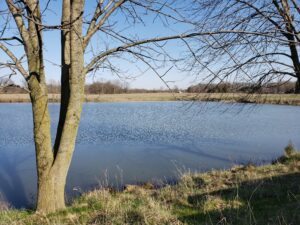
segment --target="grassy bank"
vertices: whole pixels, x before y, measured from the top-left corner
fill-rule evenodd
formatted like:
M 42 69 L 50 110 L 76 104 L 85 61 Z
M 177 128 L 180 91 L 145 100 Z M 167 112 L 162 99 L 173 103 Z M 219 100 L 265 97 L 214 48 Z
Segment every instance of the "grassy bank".
M 92 95 L 85 95 L 85 102 L 120 102 L 143 101 L 169 101 L 184 100 L 207 101 L 230 102 L 255 103 L 264 104 L 262 103 L 271 104 L 300 105 L 300 94 L 262 94 L 248 95 L 244 94 L 222 93 L 203 94 L 189 93 L 135 93 L 131 94 L 114 94 Z M 15 102 L 30 102 L 29 94 L 0 94 L 0 102 L 4 103 Z M 60 102 L 60 95 L 56 94 L 49 94 L 49 100 L 52 102 Z
M 22 225 L 27 224 L 100 224 L 108 225 L 115 224 L 206 224 L 234 224 L 238 225 L 257 224 L 300 224 L 300 152 L 286 151 L 286 155 L 282 157 L 275 163 L 258 167 L 251 165 L 234 167 L 230 170 L 214 171 L 198 174 L 184 174 L 178 184 L 172 186 L 168 185 L 160 189 L 154 189 L 150 184 L 142 186 L 128 186 L 123 192 L 116 192 L 112 190 L 98 190 L 88 193 L 77 199 L 65 210 L 54 214 L 45 215 L 37 214 L 31 211 L 6 209 L 2 207 L 0 214 L 0 224 Z

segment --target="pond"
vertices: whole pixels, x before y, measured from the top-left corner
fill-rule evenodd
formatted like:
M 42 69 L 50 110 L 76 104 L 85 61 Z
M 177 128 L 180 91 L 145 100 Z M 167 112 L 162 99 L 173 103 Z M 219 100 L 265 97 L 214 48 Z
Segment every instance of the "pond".
M 150 181 L 158 185 L 163 183 L 176 181 L 180 174 L 189 171 L 203 171 L 227 168 L 235 164 L 252 162 L 259 163 L 266 163 L 282 154 L 285 147 L 291 140 L 296 147 L 300 147 L 300 123 L 298 119 L 300 114 L 300 107 L 294 106 L 207 103 L 177 102 L 132 102 L 130 103 L 85 103 L 84 107 L 73 160 L 68 177 L 66 190 L 69 198 L 79 195 L 83 192 L 95 188 L 110 186 L 121 189 L 124 185 Z M 36 189 L 36 177 L 31 104 L 17 104 L 0 104 L 0 200 L 8 202 L 15 207 L 29 207 L 34 205 Z M 49 108 L 52 118 L 52 132 L 54 136 L 58 119 L 59 109 L 59 104 L 50 104 Z

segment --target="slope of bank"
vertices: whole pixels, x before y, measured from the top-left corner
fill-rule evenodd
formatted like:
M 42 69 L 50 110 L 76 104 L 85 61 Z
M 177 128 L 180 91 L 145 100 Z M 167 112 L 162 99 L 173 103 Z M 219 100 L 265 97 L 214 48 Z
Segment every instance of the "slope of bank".
M 210 93 L 212 94 L 198 93 L 134 93 L 130 94 L 112 94 L 90 95 L 85 95 L 85 102 L 121 102 L 144 101 L 174 101 L 181 100 L 202 101 L 206 101 L 229 102 L 234 103 L 238 102 L 243 103 L 273 104 L 292 105 L 300 105 L 300 94 L 252 94 L 252 95 L 232 93 Z M 30 102 L 30 98 L 28 94 L 0 94 L 0 102 L 4 103 L 25 102 Z M 56 94 L 49 94 L 49 102 L 60 102 L 60 95 Z
M 142 186 L 128 186 L 121 192 L 107 189 L 97 190 L 85 194 L 70 205 L 66 210 L 47 215 L 36 214 L 29 210 L 13 210 L 2 206 L 0 213 L 0 224 L 20 225 L 31 224 L 100 224 L 108 225 L 115 224 L 215 224 L 250 224 L 300 224 L 300 153 L 287 149 L 285 155 L 271 165 L 256 166 L 252 165 L 236 166 L 229 170 L 214 171 L 198 174 L 183 174 L 177 185 L 168 185 L 156 190 L 150 183 Z

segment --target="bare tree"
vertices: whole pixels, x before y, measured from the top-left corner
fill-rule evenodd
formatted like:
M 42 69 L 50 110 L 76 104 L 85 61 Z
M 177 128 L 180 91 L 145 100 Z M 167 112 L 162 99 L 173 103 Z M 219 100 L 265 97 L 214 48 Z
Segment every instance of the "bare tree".
M 300 93 L 300 79 L 299 42 L 300 38 L 299 33 L 300 5 L 298 1 L 294 0 L 196 0 L 190 5 L 190 9 L 197 23 L 196 27 L 197 31 L 210 31 L 214 34 L 207 36 L 201 36 L 198 40 L 196 46 L 186 42 L 187 47 L 191 50 L 190 55 L 194 58 L 193 62 L 188 61 L 188 66 L 183 69 L 190 70 L 196 74 L 205 73 L 206 77 L 203 79 L 208 83 L 216 83 L 237 82 L 247 84 L 252 83 L 252 91 L 257 91 L 266 84 L 277 82 L 281 84 L 290 80 L 296 80 L 295 92 Z M 236 32 L 217 33 L 223 30 Z
M 170 36 L 161 37 L 156 33 L 151 37 L 141 38 L 138 33 L 134 35 L 127 34 L 124 28 L 145 23 L 144 18 L 151 14 L 150 19 L 168 26 L 170 22 L 187 23 L 184 17 L 179 12 L 182 7 L 182 1 L 168 0 L 164 1 L 150 0 L 137 1 L 133 0 L 105 0 L 93 1 L 95 7 L 93 12 L 87 12 L 87 7 L 84 0 L 62 0 L 62 8 L 61 25 L 49 25 L 45 23 L 45 15 L 51 4 L 51 0 L 43 2 L 36 0 L 6 0 L 6 8 L 1 9 L 2 25 L 0 36 L 0 48 L 8 59 L 3 65 L 14 69 L 26 80 L 30 95 L 32 106 L 34 129 L 34 138 L 36 157 L 38 181 L 37 211 L 50 212 L 65 208 L 65 190 L 66 178 L 74 150 L 76 137 L 81 114 L 84 95 L 84 85 L 87 74 L 103 69 L 109 69 L 112 73 L 121 74 L 111 58 L 125 58 L 129 63 L 142 62 L 162 79 L 163 75 L 158 72 L 162 64 L 173 60 L 164 48 L 166 42 L 175 39 L 181 40 L 199 35 L 194 33 L 175 34 Z M 48 93 L 46 81 L 44 58 L 44 32 L 52 30 L 60 30 L 61 34 L 61 81 L 61 100 L 59 120 L 54 144 L 52 145 L 51 138 L 50 117 L 48 109 Z M 110 42 L 106 42 L 99 51 L 95 51 L 92 40 L 96 33 L 106 36 Z M 23 49 L 24 55 L 19 55 L 14 52 L 14 48 Z M 207 32 L 200 35 L 207 35 Z

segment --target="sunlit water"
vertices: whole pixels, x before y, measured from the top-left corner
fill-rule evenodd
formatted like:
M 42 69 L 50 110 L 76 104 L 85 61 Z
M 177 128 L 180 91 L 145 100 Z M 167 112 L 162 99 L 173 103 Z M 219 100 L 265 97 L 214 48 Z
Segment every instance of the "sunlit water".
M 203 171 L 220 168 L 227 168 L 236 163 L 243 163 L 252 162 L 261 163 L 268 162 L 281 154 L 290 140 L 296 147 L 300 147 L 300 124 L 299 119 L 300 107 L 271 105 L 254 105 L 207 103 L 175 102 L 146 102 L 144 103 L 86 103 L 84 107 L 74 156 L 67 182 L 67 192 L 69 197 L 78 195 L 83 191 L 109 185 L 120 189 L 126 184 L 150 181 L 156 183 L 175 181 L 182 172 L 191 171 Z M 36 179 L 31 108 L 30 104 L 0 104 L 0 201 L 4 200 L 16 207 L 26 207 L 34 205 L 36 189 Z M 51 104 L 50 109 L 52 120 L 53 138 L 56 128 L 59 108 L 59 104 Z

